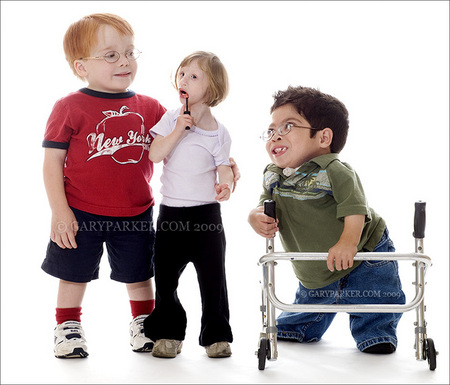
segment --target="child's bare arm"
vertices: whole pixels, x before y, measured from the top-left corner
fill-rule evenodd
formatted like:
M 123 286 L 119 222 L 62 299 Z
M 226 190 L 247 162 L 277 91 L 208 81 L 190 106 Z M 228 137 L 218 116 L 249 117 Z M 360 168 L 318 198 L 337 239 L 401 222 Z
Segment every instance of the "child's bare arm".
M 230 157 L 229 159 L 231 168 L 234 176 L 233 183 L 234 181 L 233 185 L 232 192 L 234 192 L 237 184 L 237 182 L 240 178 L 240 171 L 236 162 L 234 159 L 235 158 Z
M 353 266 L 353 261 L 354 257 L 357 252 L 357 247 L 360 241 L 365 219 L 365 215 L 352 215 L 344 218 L 344 229 L 338 242 L 333 247 L 329 249 L 327 261 L 327 266 L 330 271 L 334 271 L 334 267 L 337 271 L 345 270 Z
M 190 115 L 185 114 L 185 115 L 178 115 L 176 126 L 170 134 L 166 136 L 157 135 L 153 140 L 150 146 L 149 153 L 149 158 L 152 162 L 157 163 L 161 162 L 173 149 L 186 132 L 185 126 L 193 126 L 193 119 Z
M 221 165 L 217 167 L 218 178 L 219 182 L 216 186 L 216 191 L 217 195 L 215 199 L 220 202 L 225 201 L 229 199 L 232 191 L 233 190 L 234 176 L 232 169 L 230 166 Z
M 264 214 L 264 206 L 258 206 L 249 213 L 248 220 L 249 223 L 256 233 L 265 238 L 273 238 L 278 230 L 278 219 L 276 220 L 273 218 Z
M 45 151 L 43 172 L 44 178 L 44 182 L 49 202 L 52 211 L 51 232 L 50 236 L 52 241 L 56 243 L 62 248 L 76 248 L 77 246 L 75 239 L 76 234 L 78 230 L 78 225 L 75 217 L 68 204 L 64 188 L 64 182 L 63 169 L 67 151 L 59 149 L 50 148 L 46 148 Z

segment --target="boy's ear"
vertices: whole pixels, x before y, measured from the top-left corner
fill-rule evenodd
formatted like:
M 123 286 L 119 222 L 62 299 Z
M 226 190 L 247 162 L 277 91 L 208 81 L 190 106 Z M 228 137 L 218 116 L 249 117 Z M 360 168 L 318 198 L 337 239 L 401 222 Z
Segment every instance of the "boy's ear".
M 85 78 L 87 75 L 87 71 L 83 61 L 79 60 L 75 60 L 74 63 L 74 67 L 76 71 L 80 77 Z
M 323 130 L 319 131 L 320 135 L 320 146 L 323 148 L 330 147 L 332 142 L 333 136 L 333 131 L 329 128 L 324 128 Z

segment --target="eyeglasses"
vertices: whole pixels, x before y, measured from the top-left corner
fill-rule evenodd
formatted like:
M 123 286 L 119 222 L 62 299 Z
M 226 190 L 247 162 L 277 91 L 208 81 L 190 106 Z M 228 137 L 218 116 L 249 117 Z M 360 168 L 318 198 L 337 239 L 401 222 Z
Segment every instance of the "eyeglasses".
M 80 60 L 97 59 L 102 59 L 109 63 L 114 63 L 118 61 L 121 55 L 119 52 L 115 51 L 111 51 L 102 56 L 94 57 L 90 57 L 80 58 Z M 139 57 L 142 52 L 137 49 L 127 51 L 124 55 L 129 60 L 135 60 Z
M 301 126 L 291 123 L 285 123 L 285 124 L 281 126 L 275 130 L 275 129 L 270 128 L 264 131 L 263 132 L 260 137 L 263 141 L 267 142 L 271 140 L 275 134 L 277 132 L 280 136 L 284 136 L 290 132 L 292 127 L 302 128 L 319 131 L 323 129 L 319 129 L 305 126 Z

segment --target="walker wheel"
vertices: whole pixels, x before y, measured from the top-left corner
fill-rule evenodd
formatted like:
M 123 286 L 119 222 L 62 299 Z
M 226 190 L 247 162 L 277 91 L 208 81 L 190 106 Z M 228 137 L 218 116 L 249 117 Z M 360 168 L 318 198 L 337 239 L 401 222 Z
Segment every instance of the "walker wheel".
M 436 369 L 436 357 L 438 353 L 436 352 L 434 342 L 431 338 L 427 338 L 424 342 L 424 353 L 425 357 L 423 357 L 427 359 L 429 365 L 429 369 L 433 371 L 434 370 Z
M 269 340 L 265 338 L 261 338 L 260 341 L 259 348 L 257 353 L 258 359 L 258 369 L 260 370 L 264 370 L 265 368 L 266 358 L 269 359 L 270 357 L 270 353 Z

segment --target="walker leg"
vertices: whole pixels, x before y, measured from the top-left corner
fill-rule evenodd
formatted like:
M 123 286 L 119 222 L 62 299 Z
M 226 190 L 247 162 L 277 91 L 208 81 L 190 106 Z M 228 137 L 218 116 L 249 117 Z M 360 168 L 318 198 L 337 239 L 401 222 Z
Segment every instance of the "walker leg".
M 267 296 L 267 290 L 269 283 L 273 278 L 273 270 L 275 262 L 270 262 L 267 264 L 263 265 L 263 278 L 264 282 L 262 284 L 262 304 L 261 308 L 263 329 L 259 336 L 258 349 L 255 353 L 258 358 L 258 370 L 264 370 L 266 360 L 276 360 L 277 356 L 277 329 L 275 325 L 276 321 L 275 316 L 275 308 Z
M 270 356 L 267 358 L 272 361 L 278 359 L 277 344 L 277 333 L 278 331 L 276 326 L 275 307 L 272 303 L 268 297 L 267 300 L 267 325 L 266 330 L 269 342 Z M 268 272 L 267 277 L 268 277 L 267 288 L 272 287 L 275 283 L 275 274 L 274 269 L 277 262 L 271 262 L 267 263 L 267 268 Z
M 416 309 L 415 338 L 416 360 L 427 360 L 431 371 L 436 369 L 436 357 L 438 353 L 435 349 L 434 342 L 431 338 L 427 338 L 427 332 L 426 328 L 427 324 L 425 320 L 425 312 L 426 308 L 423 299 Z M 414 226 L 415 248 L 417 253 L 424 253 L 424 247 L 423 240 L 425 236 L 425 226 L 426 216 L 425 209 L 426 203 L 420 201 L 415 203 Z M 419 288 L 425 289 L 425 278 L 425 266 L 422 262 L 414 261 L 415 271 L 415 278 L 416 294 Z
M 416 322 L 414 323 L 415 327 L 415 338 L 416 360 L 425 360 L 424 351 L 424 342 L 426 338 L 426 330 L 425 311 L 425 307 L 423 299 L 416 309 Z M 416 291 L 425 284 L 423 281 L 423 265 L 417 262 L 413 262 L 416 267 L 416 279 L 414 283 L 416 286 Z
M 263 331 L 260 334 L 258 349 L 256 352 L 258 359 L 258 368 L 264 371 L 266 359 L 271 360 L 277 360 L 277 333 L 275 313 L 275 308 L 268 297 L 268 291 L 269 285 L 274 285 L 274 267 L 276 263 L 273 261 L 263 264 L 262 302 L 261 310 L 262 314 Z M 276 206 L 274 200 L 266 200 L 264 203 L 264 213 L 272 218 L 276 218 Z M 266 238 L 266 253 L 270 253 L 274 251 L 274 238 Z

